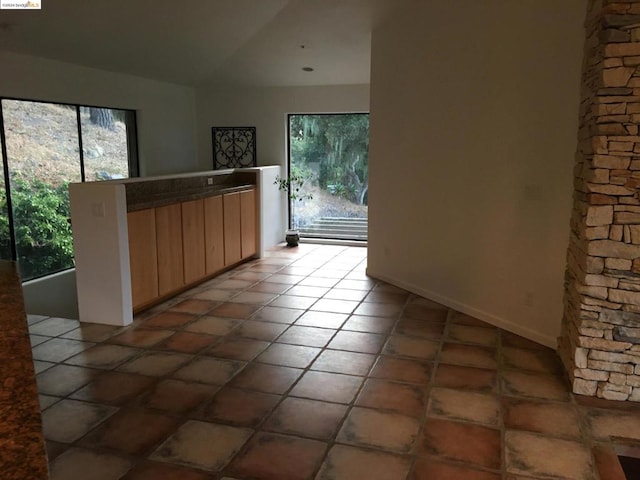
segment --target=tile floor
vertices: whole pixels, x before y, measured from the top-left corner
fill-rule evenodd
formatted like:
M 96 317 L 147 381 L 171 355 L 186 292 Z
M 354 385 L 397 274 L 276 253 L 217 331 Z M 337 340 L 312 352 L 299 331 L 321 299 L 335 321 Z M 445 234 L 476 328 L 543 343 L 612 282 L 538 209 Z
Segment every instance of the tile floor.
M 597 480 L 598 447 L 608 448 L 611 436 L 640 441 L 640 405 L 573 397 L 554 351 L 364 275 L 367 250 L 356 247 L 302 245 L 297 249 L 275 248 L 265 259 L 249 262 L 138 316 L 131 327 L 118 328 L 57 318 L 29 317 L 52 480 L 288 479 L 347 480 L 520 480 L 531 479 Z

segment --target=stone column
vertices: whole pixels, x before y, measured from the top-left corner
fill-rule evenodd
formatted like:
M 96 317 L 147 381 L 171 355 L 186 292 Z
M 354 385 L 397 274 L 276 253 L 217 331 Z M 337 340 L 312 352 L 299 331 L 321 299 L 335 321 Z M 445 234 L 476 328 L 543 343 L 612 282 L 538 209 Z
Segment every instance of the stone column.
M 579 139 L 574 172 L 574 199 L 565 284 L 565 307 L 559 351 L 571 380 L 575 393 L 617 400 L 640 401 L 640 199 L 638 193 L 640 179 L 640 0 L 589 0 L 586 22 L 586 39 L 582 78 Z

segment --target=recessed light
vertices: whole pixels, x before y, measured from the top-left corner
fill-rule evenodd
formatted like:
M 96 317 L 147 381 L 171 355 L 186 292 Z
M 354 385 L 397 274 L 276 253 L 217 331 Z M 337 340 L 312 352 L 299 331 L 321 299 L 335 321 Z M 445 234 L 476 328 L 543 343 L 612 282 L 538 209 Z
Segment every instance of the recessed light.
M 314 68 L 310 67 L 303 67 L 302 70 L 306 72 L 310 72 L 314 71 Z

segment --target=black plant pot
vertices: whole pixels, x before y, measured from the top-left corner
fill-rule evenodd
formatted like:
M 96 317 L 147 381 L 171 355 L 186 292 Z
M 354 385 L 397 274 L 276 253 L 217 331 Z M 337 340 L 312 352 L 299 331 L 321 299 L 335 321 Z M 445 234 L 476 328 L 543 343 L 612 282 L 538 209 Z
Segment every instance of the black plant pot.
M 287 244 L 288 247 L 297 247 L 299 244 L 299 240 L 300 238 L 298 230 L 287 230 L 286 233 L 285 237 Z

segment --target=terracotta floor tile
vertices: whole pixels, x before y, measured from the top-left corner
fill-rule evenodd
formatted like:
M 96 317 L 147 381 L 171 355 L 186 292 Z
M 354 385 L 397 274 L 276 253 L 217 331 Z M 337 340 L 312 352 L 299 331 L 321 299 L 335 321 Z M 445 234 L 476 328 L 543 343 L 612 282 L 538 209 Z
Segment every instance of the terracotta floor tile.
M 345 405 L 288 397 L 280 404 L 263 425 L 264 430 L 325 440 L 329 440 L 337 432 L 338 428 L 348 409 Z
M 560 359 L 556 353 L 551 350 L 546 351 L 542 350 L 530 350 L 508 347 L 503 347 L 502 352 L 503 364 L 508 368 L 514 368 L 520 370 L 525 370 L 556 375 L 561 375 L 563 370 Z
M 444 323 L 447 319 L 448 311 L 437 304 L 422 304 L 413 302 L 407 305 L 402 312 L 402 318 L 413 319 L 424 321 Z
M 569 394 L 569 385 L 562 379 L 547 375 L 508 370 L 502 373 L 502 386 L 503 392 L 509 395 L 530 397 L 534 397 L 549 400 L 568 401 L 570 397 Z
M 454 465 L 423 458 L 418 458 L 414 467 L 412 474 L 409 478 L 411 480 L 434 480 L 438 479 L 449 480 L 501 480 L 502 478 L 500 474 L 480 470 L 458 465 Z
M 278 323 L 291 324 L 304 313 L 305 310 L 270 306 L 269 304 L 257 312 L 251 317 L 252 320 L 263 321 Z
M 228 337 L 223 339 L 205 352 L 208 355 L 215 357 L 225 358 L 237 360 L 250 361 L 267 348 L 271 344 L 268 342 L 257 340 L 234 337 Z
M 419 384 L 426 384 L 429 382 L 432 364 L 422 361 L 396 358 L 385 356 L 381 356 L 371 372 L 370 377 L 403 382 Z
M 187 326 L 184 330 L 189 332 L 206 334 L 220 336 L 226 335 L 243 323 L 240 320 L 216 317 L 209 316 L 205 316 Z
M 264 418 L 276 405 L 280 400 L 281 396 L 259 392 L 242 390 L 227 386 L 222 388 L 215 396 L 200 412 L 196 414 L 197 418 L 208 421 L 223 423 L 246 427 L 256 427 Z
M 38 395 L 40 410 L 42 411 L 51 406 L 61 400 L 61 398 L 59 397 L 52 396 L 41 394 Z
M 502 340 L 503 347 L 510 347 L 527 349 L 542 350 L 548 350 L 548 347 L 545 346 L 525 338 L 509 332 L 503 330 L 500 332 Z
M 165 339 L 174 333 L 172 330 L 158 330 L 138 328 L 131 328 L 107 340 L 111 343 L 135 347 L 149 347 L 154 345 Z
M 307 311 L 294 323 L 299 326 L 309 326 L 332 329 L 338 329 L 344 324 L 348 317 L 347 314 L 334 313 L 314 311 Z
M 356 301 L 362 301 L 366 297 L 367 291 L 343 289 L 339 288 L 333 288 L 323 296 L 324 298 L 329 299 L 343 300 Z
M 263 364 L 250 364 L 239 374 L 235 377 L 231 383 L 232 386 L 269 393 L 282 394 L 288 390 L 303 372 L 303 370 L 293 368 Z
M 199 383 L 191 383 L 178 380 L 166 379 L 161 381 L 146 395 L 141 403 L 143 407 L 153 408 L 152 409 L 165 411 L 174 414 L 184 414 L 194 409 L 212 397 L 216 392 L 218 387 Z
M 469 367 L 465 367 L 453 365 L 440 364 L 435 373 L 434 382 L 434 386 L 473 390 L 488 392 L 492 392 L 496 391 L 497 381 L 497 375 L 496 371 Z
M 80 353 L 66 360 L 65 363 L 75 365 L 106 369 L 112 369 L 117 367 L 141 352 L 142 350 L 134 348 L 117 345 L 103 344 L 99 344 Z
M 384 354 L 406 357 L 410 357 L 425 360 L 433 360 L 438 352 L 439 345 L 436 341 L 412 337 L 408 337 L 396 335 L 392 335 L 388 341 L 384 348 Z
M 343 280 L 336 284 L 336 288 L 357 290 L 368 291 L 372 289 L 374 282 L 365 280 Z
M 419 418 L 423 415 L 426 408 L 426 393 L 424 387 L 375 379 L 369 379 L 365 383 L 354 404 L 359 406 L 387 410 L 409 416 Z
M 434 322 L 408 318 L 401 318 L 398 322 L 393 332 L 398 335 L 426 338 L 427 339 L 440 340 L 444 334 L 445 324 L 440 322 Z
M 259 282 L 270 276 L 270 273 L 253 271 L 245 270 L 231 276 L 232 279 L 244 280 L 248 281 Z
M 364 299 L 365 302 L 380 303 L 404 304 L 410 295 L 407 293 L 393 293 L 381 291 L 371 291 Z
M 523 430 L 556 436 L 580 437 L 581 433 L 580 428 L 581 421 L 577 411 L 574 406 L 568 403 L 542 402 L 503 397 L 503 414 L 505 428 Z
M 81 440 L 80 445 L 84 447 L 99 449 L 106 448 L 124 454 L 141 456 L 148 453 L 157 445 L 166 439 L 177 427 L 180 423 L 179 419 L 142 409 L 136 408 L 134 409 L 123 409 L 112 416 L 105 422 Z
M 51 362 L 44 362 L 36 360 L 33 361 L 34 366 L 34 370 L 36 374 L 37 374 L 41 373 L 50 368 L 56 365 L 55 363 Z
M 213 335 L 201 334 L 189 332 L 176 332 L 175 334 L 163 341 L 155 347 L 157 349 L 173 351 L 190 354 L 195 354 L 219 340 L 220 337 Z
M 208 312 L 217 305 L 217 302 L 215 301 L 200 299 L 192 299 L 194 298 L 184 300 L 174 305 L 170 309 L 170 311 L 177 312 L 182 312 L 202 315 Z
M 482 368 L 495 370 L 497 367 L 497 354 L 495 349 L 491 348 L 478 346 L 457 344 L 453 343 L 444 343 L 442 347 L 442 352 L 440 358 L 441 363 Z
M 408 302 L 407 306 L 412 305 L 417 305 L 431 309 L 438 309 L 447 311 L 449 310 L 446 306 L 425 298 L 412 294 Z
M 292 295 L 297 296 L 319 298 L 326 294 L 330 289 L 326 287 L 316 286 L 300 285 L 300 284 L 290 288 L 287 292 L 287 295 Z
M 54 460 L 63 453 L 69 449 L 69 446 L 66 444 L 56 442 L 48 440 L 45 440 L 45 444 L 46 450 L 47 455 L 50 466 L 53 461 Z
M 38 335 L 31 334 L 29 335 L 30 339 L 30 344 L 32 348 L 45 342 L 51 339 L 51 337 Z
M 330 299 L 320 299 L 310 307 L 310 310 L 315 311 L 329 312 L 334 313 L 338 313 L 351 314 L 355 309 L 358 306 L 359 302 L 355 301 L 344 300 Z
M 376 357 L 375 355 L 335 350 L 324 350 L 317 358 L 310 369 L 334 373 L 338 373 L 362 376 L 367 375 Z
M 126 372 L 158 377 L 166 375 L 178 369 L 178 368 L 191 360 L 193 356 L 176 353 L 164 352 L 145 352 L 139 356 L 120 366 L 117 370 Z
M 233 461 L 227 470 L 230 474 L 244 477 L 257 478 L 264 480 L 303 480 L 310 479 L 321 462 L 326 449 L 326 444 L 318 441 L 267 433 L 258 433 L 249 443 L 246 450 Z
M 498 427 L 500 418 L 500 401 L 496 395 L 484 393 L 435 387 L 431 390 L 428 411 L 428 416 L 433 416 L 446 418 L 454 420 L 470 421 Z
M 640 440 L 640 408 L 635 404 L 636 409 L 628 412 L 620 411 L 592 410 L 588 412 L 587 416 L 592 433 L 595 438 L 606 440 L 610 437 L 619 437 L 629 439 Z
M 92 480 L 118 480 L 128 471 L 131 466 L 131 461 L 121 457 L 109 454 L 95 452 L 88 450 L 77 448 L 71 448 L 62 454 L 51 463 L 50 480 L 62 480 L 87 478 L 87 472 L 92 472 L 91 476 Z
M 234 330 L 233 335 L 240 337 L 266 341 L 273 341 L 287 328 L 287 324 L 281 324 L 262 321 L 246 321 L 235 330 Z
M 304 279 L 304 276 L 298 275 L 292 275 L 282 274 L 278 272 L 265 279 L 266 282 L 272 283 L 276 283 L 290 285 L 295 285 L 300 281 Z
M 288 295 L 284 294 L 272 301 L 269 306 L 286 308 L 295 309 L 307 309 L 317 301 L 317 298 Z
M 214 480 L 214 476 L 194 469 L 156 462 L 147 461 L 138 464 L 121 479 L 124 480 Z
M 338 279 L 318 277 L 314 276 L 310 276 L 300 281 L 298 285 L 303 286 L 323 287 L 329 289 L 333 287 L 338 283 Z
M 175 378 L 183 380 L 216 385 L 224 385 L 246 365 L 243 361 L 221 359 L 209 357 L 198 357 L 190 363 L 186 365 L 172 375 Z
M 339 403 L 350 403 L 355 396 L 364 378 L 354 376 L 314 371 L 309 371 L 303 376 L 292 390 L 290 395 L 301 397 L 332 402 Z
M 179 329 L 183 327 L 187 324 L 197 319 L 197 315 L 189 313 L 185 313 L 177 311 L 165 311 L 157 314 L 152 317 L 147 319 L 142 322 L 145 328 L 175 329 Z
M 369 333 L 346 331 L 339 331 L 329 343 L 328 348 L 338 350 L 343 350 L 364 353 L 368 353 L 375 354 L 379 352 L 383 345 L 386 339 L 386 337 L 382 335 Z
M 252 286 L 245 291 L 249 292 L 266 293 L 270 293 L 276 295 L 284 294 L 288 290 L 292 287 L 290 285 L 273 283 L 262 282 Z
M 260 305 L 254 305 L 239 303 L 226 302 L 211 310 L 210 315 L 228 318 L 243 319 L 247 319 L 259 309 Z M 234 296 L 234 302 L 237 297 Z
M 470 326 L 482 327 L 494 329 L 497 328 L 483 321 L 469 315 L 464 314 L 459 312 L 453 312 L 451 319 L 451 323 Z
M 419 456 L 437 456 L 441 458 L 461 462 L 492 469 L 501 469 L 501 436 L 499 430 L 477 425 L 429 418 L 426 423 L 417 447 L 416 452 Z
M 231 279 L 226 279 L 214 285 L 216 289 L 231 290 L 240 290 L 245 289 L 256 283 L 252 281 Z
M 592 480 L 596 479 L 590 450 L 584 445 L 576 442 L 548 437 L 543 437 L 532 433 L 515 431 L 506 431 L 505 436 L 505 456 L 506 468 L 509 473 L 529 476 L 550 478 L 561 478 L 569 480 Z
M 315 347 L 325 347 L 335 334 L 336 330 L 327 329 L 312 327 L 308 327 L 293 325 L 286 330 L 277 340 L 277 342 L 282 343 Z
M 80 323 L 76 320 L 53 317 L 44 319 L 38 323 L 29 325 L 29 332 L 32 334 L 48 336 L 53 337 L 65 334 L 79 327 Z
M 42 416 L 43 430 L 46 439 L 64 443 L 71 443 L 77 440 L 114 413 L 117 408 L 96 404 L 64 399 L 55 404 L 43 412 Z
M 277 295 L 268 293 L 260 292 L 243 292 L 233 298 L 233 302 L 242 304 L 259 305 L 266 305 L 277 297 Z
M 388 413 L 364 408 L 354 407 L 350 412 L 339 433 L 337 439 L 340 442 L 355 445 L 382 449 L 400 453 L 408 453 L 412 450 L 416 440 L 420 426 L 419 420 L 395 413 Z
M 90 382 L 100 371 L 81 367 L 62 365 L 57 365 L 36 376 L 38 391 L 41 393 L 58 396 L 66 396 Z
M 155 382 L 155 378 L 134 374 L 115 372 L 103 372 L 87 385 L 71 395 L 71 398 L 81 400 L 117 406 L 122 405 L 132 399 L 139 395 L 150 387 Z
M 302 368 L 308 367 L 318 355 L 322 349 L 312 347 L 275 343 L 268 348 L 256 358 L 257 362 L 293 367 Z
M 79 327 L 62 335 L 63 338 L 73 339 L 88 342 L 101 342 L 106 340 L 120 331 L 122 327 L 100 324 L 80 323 Z
M 485 346 L 490 347 L 495 347 L 497 344 L 499 331 L 496 329 L 463 325 L 451 324 L 448 329 L 448 339 L 451 341 Z
M 150 459 L 202 469 L 209 471 L 219 471 L 239 451 L 252 434 L 252 430 L 241 428 L 195 421 L 187 421 L 166 441 L 151 455 Z
M 390 317 L 397 318 L 400 314 L 404 306 L 397 304 L 364 303 L 361 303 L 356 309 L 353 313 L 357 315 L 370 316 L 386 317 Z
M 405 478 L 409 470 L 411 463 L 409 458 L 397 455 L 342 445 L 334 445 L 328 454 L 316 479 L 321 480 L 397 480 Z
M 211 288 L 204 289 L 198 293 L 194 295 L 193 299 L 198 299 L 219 302 L 227 301 L 231 299 L 235 296 L 240 293 L 240 291 L 231 289 L 219 289 L 211 287 Z
M 32 355 L 35 360 L 54 362 L 61 362 L 79 353 L 88 349 L 94 345 L 93 343 L 61 338 L 54 338 L 40 344 L 32 349 Z
M 382 317 L 365 316 L 357 315 L 352 315 L 342 327 L 343 330 L 383 334 L 387 334 L 392 330 L 395 323 L 395 319 Z

